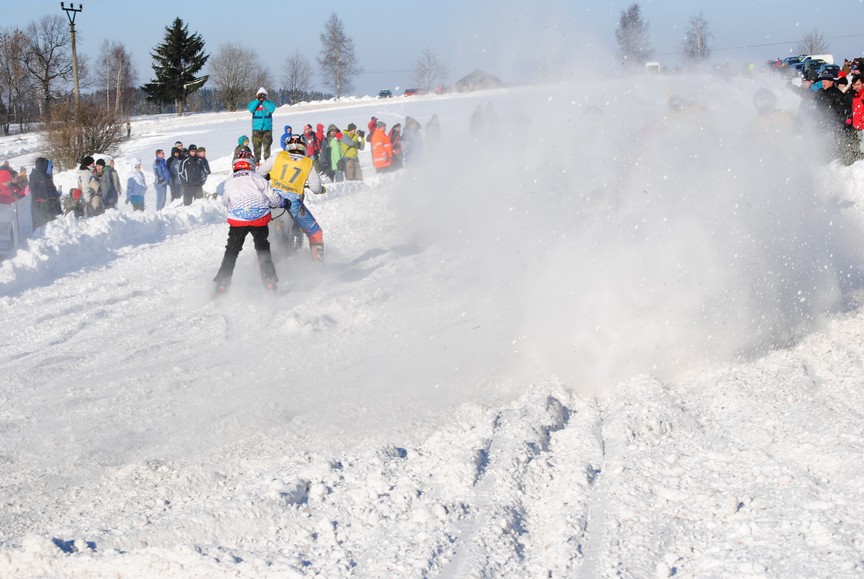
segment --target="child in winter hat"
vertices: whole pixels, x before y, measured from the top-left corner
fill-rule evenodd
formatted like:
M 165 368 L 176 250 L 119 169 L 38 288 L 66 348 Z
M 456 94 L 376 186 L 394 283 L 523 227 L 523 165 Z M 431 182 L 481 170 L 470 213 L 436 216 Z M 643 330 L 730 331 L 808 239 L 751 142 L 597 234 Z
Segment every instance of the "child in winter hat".
M 241 151 L 249 151 L 251 155 L 251 151 L 249 145 L 249 139 L 247 135 L 243 135 L 238 138 L 238 144 L 235 148 L 233 156 L 234 159 L 238 158 Z

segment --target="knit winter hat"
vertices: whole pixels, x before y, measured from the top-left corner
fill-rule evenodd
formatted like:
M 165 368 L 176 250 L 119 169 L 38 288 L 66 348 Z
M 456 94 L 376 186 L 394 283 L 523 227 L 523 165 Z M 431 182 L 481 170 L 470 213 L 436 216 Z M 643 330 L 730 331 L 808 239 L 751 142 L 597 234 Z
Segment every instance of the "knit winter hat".
M 242 146 L 244 144 L 249 142 L 249 137 L 245 135 L 243 135 L 238 138 L 238 145 Z
M 104 167 L 106 164 L 105 160 L 102 158 L 101 158 L 97 160 L 96 161 L 95 165 Z
M 353 123 L 349 123 L 346 130 L 349 131 L 356 130 L 357 126 Z
M 262 93 L 265 97 L 268 96 L 268 93 L 264 87 L 260 87 L 256 93 L 256 95 L 262 95 Z
M 191 152 L 192 151 L 197 151 L 197 146 L 194 144 L 190 144 L 187 150 Z
M 86 169 L 90 167 L 90 166 L 94 164 L 94 158 L 91 156 L 86 156 L 81 159 L 80 169 Z

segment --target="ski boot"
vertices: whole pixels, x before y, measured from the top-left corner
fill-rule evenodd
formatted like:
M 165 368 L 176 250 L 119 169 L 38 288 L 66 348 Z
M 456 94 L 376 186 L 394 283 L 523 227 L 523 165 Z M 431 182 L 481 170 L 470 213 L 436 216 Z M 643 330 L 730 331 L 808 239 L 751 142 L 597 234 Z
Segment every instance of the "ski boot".
M 319 262 L 323 261 L 324 255 L 323 232 L 320 230 L 315 233 L 308 236 L 310 250 L 313 262 Z

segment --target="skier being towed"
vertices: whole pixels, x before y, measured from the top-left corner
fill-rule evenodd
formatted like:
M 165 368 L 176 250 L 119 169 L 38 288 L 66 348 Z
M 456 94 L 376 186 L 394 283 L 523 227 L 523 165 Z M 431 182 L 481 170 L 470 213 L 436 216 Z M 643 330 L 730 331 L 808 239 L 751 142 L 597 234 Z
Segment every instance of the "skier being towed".
M 322 194 L 326 192 L 313 160 L 305 155 L 305 146 L 300 139 L 301 135 L 293 135 L 286 142 L 285 150 L 267 159 L 258 169 L 258 173 L 266 178 L 269 174 L 270 185 L 284 201 L 284 206 L 307 236 L 313 261 L 320 262 L 324 256 L 323 233 L 317 221 L 304 204 L 304 185 L 308 187 L 314 194 Z

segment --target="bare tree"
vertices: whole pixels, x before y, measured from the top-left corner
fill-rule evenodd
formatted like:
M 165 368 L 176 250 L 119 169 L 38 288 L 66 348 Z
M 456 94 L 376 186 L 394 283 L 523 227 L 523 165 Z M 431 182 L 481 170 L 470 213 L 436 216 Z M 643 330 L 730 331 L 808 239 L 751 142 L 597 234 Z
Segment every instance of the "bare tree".
M 0 32 L 0 123 L 4 134 L 8 134 L 12 124 L 17 123 L 21 131 L 25 130 L 27 124 L 38 110 L 29 96 L 33 91 L 33 80 L 26 66 L 29 44 L 25 34 L 19 29 Z
M 97 67 L 97 80 L 100 90 L 104 91 L 105 97 L 106 109 L 119 117 L 123 117 L 131 110 L 134 99 L 136 80 L 137 74 L 130 55 L 126 50 L 122 43 L 105 40 L 101 45 L 99 61 L 103 64 Z
M 706 60 L 710 57 L 710 49 L 708 45 L 708 39 L 712 37 L 707 21 L 700 11 L 700 14 L 690 18 L 690 27 L 685 36 L 683 42 L 683 51 L 686 58 L 696 64 L 700 63 Z
M 823 34 L 814 28 L 814 29 L 806 33 L 801 40 L 795 46 L 793 50 L 796 53 L 806 55 L 827 53 L 829 49 L 829 44 L 825 39 Z
M 363 72 L 355 55 L 353 40 L 345 34 L 341 20 L 334 12 L 325 24 L 324 32 L 320 36 L 322 48 L 317 59 L 323 80 L 332 90 L 337 99 L 345 95 L 353 89 L 353 77 Z
M 308 58 L 296 50 L 294 54 L 286 59 L 283 66 L 283 85 L 289 92 L 289 97 L 292 104 L 302 98 L 302 95 L 308 92 L 311 87 L 311 81 L 314 75 L 312 65 Z
M 44 15 L 37 21 L 31 23 L 27 26 L 26 33 L 30 43 L 30 47 L 26 66 L 40 88 L 43 107 L 42 112 L 46 113 L 49 105 L 56 95 L 52 91 L 55 81 L 60 80 L 69 81 L 72 73 L 71 46 L 71 38 L 68 23 L 61 15 Z
M 643 20 L 639 3 L 635 3 L 621 13 L 616 31 L 616 38 L 619 48 L 619 53 L 625 65 L 631 66 L 640 65 L 651 58 L 653 53 L 648 36 L 648 23 Z
M 253 50 L 233 43 L 225 43 L 220 46 L 210 60 L 210 78 L 214 85 L 218 98 L 222 100 L 227 110 L 233 111 L 238 109 L 244 100 L 244 95 L 249 95 L 259 87 L 267 85 L 268 73 Z
M 120 146 L 125 140 L 125 122 L 103 107 L 91 102 L 84 101 L 80 103 L 78 115 L 68 103 L 62 102 L 55 103 L 50 112 L 50 117 L 43 127 L 42 135 L 47 155 L 60 170 L 72 169 L 84 155 L 97 152 L 115 156 L 119 153 Z
M 412 77 L 419 87 L 428 90 L 432 90 L 446 81 L 448 71 L 445 65 L 439 61 L 432 50 L 428 48 L 423 51 L 415 66 Z

